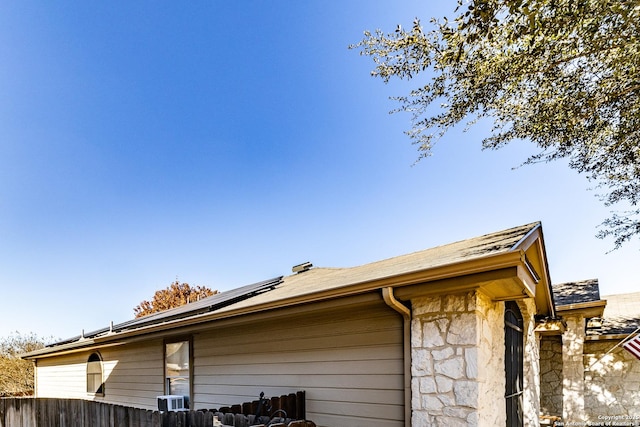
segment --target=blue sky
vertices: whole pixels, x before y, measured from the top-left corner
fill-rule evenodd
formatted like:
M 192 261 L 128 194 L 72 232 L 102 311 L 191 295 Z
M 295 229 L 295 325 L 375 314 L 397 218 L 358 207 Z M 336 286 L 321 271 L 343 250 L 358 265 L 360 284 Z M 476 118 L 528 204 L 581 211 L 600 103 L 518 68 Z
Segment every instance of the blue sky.
M 454 130 L 439 142 L 432 157 L 413 165 L 418 153 L 402 132 L 410 126 L 408 115 L 387 113 L 396 106 L 388 97 L 403 94 L 421 81 L 386 84 L 369 76 L 372 62 L 346 47 L 362 38 L 364 29 L 393 30 L 398 23 L 408 27 L 414 18 L 448 15 L 455 5 L 412 1 L 328 1 L 59 2 L 19 0 L 2 2 L 0 17 L 0 337 L 16 331 L 63 338 L 133 318 L 133 307 L 176 280 L 223 290 L 290 273 L 291 266 L 306 261 L 325 267 L 354 266 L 538 220 L 543 224 L 552 279 L 558 282 L 598 277 L 604 294 L 638 291 L 638 242 L 608 254 L 613 242 L 595 239 L 596 227 L 610 212 L 589 189 L 590 183 L 560 162 L 512 169 L 536 150 L 525 142 L 497 151 L 481 151 L 480 141 L 488 130 L 481 125 L 466 133 Z

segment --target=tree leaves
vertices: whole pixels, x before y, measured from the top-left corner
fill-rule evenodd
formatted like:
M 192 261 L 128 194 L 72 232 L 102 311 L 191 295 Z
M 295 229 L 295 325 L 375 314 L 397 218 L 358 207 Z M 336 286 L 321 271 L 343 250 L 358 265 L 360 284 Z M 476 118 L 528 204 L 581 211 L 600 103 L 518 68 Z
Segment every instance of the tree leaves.
M 46 345 L 45 339 L 39 337 L 34 334 L 23 335 L 16 333 L 0 339 L 0 397 L 13 396 L 21 396 L 32 395 L 34 391 L 34 367 L 31 361 L 21 359 L 20 356 L 25 353 L 40 349 Z
M 365 32 L 365 39 L 350 47 L 372 58 L 376 64 L 372 74 L 386 82 L 393 78 L 411 79 L 420 74 L 428 76 L 429 82 L 406 96 L 396 98 L 401 106 L 396 111 L 410 112 L 413 126 L 407 133 L 422 157 L 430 155 L 434 143 L 451 128 L 463 122 L 470 125 L 481 118 L 491 118 L 494 123 L 491 135 L 482 140 L 484 148 L 498 148 L 515 140 L 530 140 L 540 148 L 540 153 L 525 160 L 524 164 L 567 158 L 571 168 L 585 174 L 607 193 L 602 196 L 607 206 L 619 203 L 636 206 L 640 197 L 640 105 L 638 101 L 640 90 L 640 5 L 630 0 L 477 0 L 467 3 L 458 2 L 455 19 L 431 20 L 431 31 L 424 32 L 417 18 L 409 32 L 399 27 L 391 34 Z M 599 236 L 618 236 L 616 247 L 631 237 L 640 227 L 637 210 L 631 209 L 620 213 L 603 223 L 605 230 Z
M 134 313 L 136 318 L 159 312 L 184 305 L 190 302 L 194 302 L 198 300 L 218 293 L 218 291 L 213 291 L 205 286 L 198 286 L 192 287 L 187 283 L 182 283 L 175 281 L 168 288 L 156 291 L 151 301 L 144 300 L 139 305 L 134 308 Z

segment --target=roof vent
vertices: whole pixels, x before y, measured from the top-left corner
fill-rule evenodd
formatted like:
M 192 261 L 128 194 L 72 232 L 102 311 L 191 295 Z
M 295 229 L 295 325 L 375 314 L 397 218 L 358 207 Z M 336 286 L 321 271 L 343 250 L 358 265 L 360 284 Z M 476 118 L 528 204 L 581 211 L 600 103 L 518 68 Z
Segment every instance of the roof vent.
M 307 271 L 313 267 L 313 264 L 309 262 L 304 262 L 306 263 L 299 264 L 292 267 L 292 272 L 295 273 L 301 273 Z

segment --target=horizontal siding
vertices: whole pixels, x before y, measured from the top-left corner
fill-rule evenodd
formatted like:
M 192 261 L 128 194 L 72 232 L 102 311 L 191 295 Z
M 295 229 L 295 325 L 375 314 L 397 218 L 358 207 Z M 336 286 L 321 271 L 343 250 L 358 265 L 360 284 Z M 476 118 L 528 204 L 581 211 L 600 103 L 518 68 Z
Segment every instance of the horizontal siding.
M 335 375 L 313 370 L 313 366 L 309 366 L 308 373 L 299 375 L 292 375 L 270 374 L 266 372 L 261 375 L 227 375 L 215 376 L 215 384 L 205 384 L 207 377 L 197 376 L 196 386 L 200 386 L 195 391 L 199 394 L 208 391 L 213 394 L 215 390 L 219 390 L 221 386 L 249 386 L 254 393 L 245 395 L 249 400 L 256 399 L 260 390 L 256 391 L 255 385 L 262 385 L 271 387 L 290 388 L 294 384 L 303 384 L 308 387 L 326 387 L 351 389 L 355 387 L 359 389 L 372 389 L 377 390 L 394 389 L 402 386 L 402 378 L 398 379 L 396 375 L 380 375 L 374 370 L 365 373 L 357 374 L 352 373 Z
M 157 409 L 156 396 L 164 394 L 163 340 L 155 339 L 150 341 L 127 345 L 106 348 L 101 352 L 105 365 L 112 365 L 108 372 L 105 388 L 105 394 L 103 401 L 111 403 L 148 409 Z
M 103 377 L 105 384 L 105 396 L 96 396 L 86 393 L 86 364 L 91 351 L 67 356 L 39 359 L 37 367 L 37 397 L 77 398 L 149 409 L 157 409 L 156 396 L 164 394 L 163 341 L 158 339 L 148 342 L 104 348 L 100 351 L 103 361 Z
M 296 352 L 303 349 L 308 351 L 319 350 L 336 347 L 341 348 L 341 344 L 345 342 L 353 342 L 354 337 L 357 338 L 357 345 L 349 348 L 377 347 L 381 345 L 391 344 L 396 345 L 398 344 L 396 335 L 397 331 L 391 330 L 367 331 L 357 331 L 357 325 L 352 325 L 354 329 L 350 334 L 334 335 L 330 334 L 330 328 L 336 328 L 343 325 L 338 324 L 321 326 L 328 329 L 322 331 L 322 335 L 302 337 L 290 337 L 282 331 L 271 332 L 267 329 L 263 331 L 262 335 L 254 335 L 253 331 L 239 329 L 235 332 L 241 337 L 245 335 L 256 338 L 248 342 L 238 341 L 231 338 L 222 341 L 214 337 L 207 346 L 219 348 L 219 353 L 214 356 L 252 354 L 258 350 L 262 353 L 270 353 Z M 274 341 L 279 342 L 279 347 L 271 345 Z M 317 332 L 309 330 L 309 334 Z
M 80 355 L 71 355 L 54 358 L 49 358 L 38 360 L 36 371 L 37 381 L 36 396 L 50 398 L 70 398 L 87 399 L 86 386 L 86 363 L 89 355 Z
M 192 399 L 195 408 L 214 408 L 254 400 L 262 390 L 268 396 L 277 396 L 301 390 L 306 390 L 307 416 L 320 427 L 402 426 L 404 414 L 402 318 L 379 300 L 353 298 L 354 304 L 348 303 L 336 308 L 326 303 L 309 305 L 304 313 L 300 308 L 271 312 L 276 317 L 262 316 L 242 318 L 242 325 L 226 321 L 202 325 L 192 329 L 194 349 L 193 359 L 194 386 Z M 104 402 L 150 409 L 156 409 L 156 396 L 164 393 L 163 338 L 154 338 L 147 341 L 101 348 L 105 381 L 105 396 L 94 398 Z M 38 360 L 38 397 L 50 397 L 95 399 L 86 393 L 86 364 L 90 351 L 76 354 Z M 187 337 L 190 328 L 175 332 Z
M 230 326 L 200 333 L 194 337 L 194 402 L 196 408 L 212 408 L 256 399 L 262 390 L 268 397 L 305 389 L 307 401 L 307 416 L 319 426 L 334 427 L 377 426 L 402 426 L 404 417 L 402 323 L 400 316 L 381 302 L 357 308 L 349 307 L 307 315 L 302 315 L 234 327 Z
M 393 361 L 396 359 L 391 359 L 389 364 L 384 363 L 390 359 L 365 360 L 319 361 L 312 360 L 308 361 L 301 360 L 294 362 L 280 362 L 273 359 L 265 363 L 240 365 L 236 364 L 219 366 L 202 366 L 198 371 L 198 375 L 210 376 L 213 375 L 219 376 L 223 375 L 228 376 L 264 375 L 266 372 L 269 376 L 300 375 L 307 375 L 309 372 L 309 363 L 313 363 L 315 372 L 329 372 L 335 375 L 352 375 L 361 372 L 367 375 L 372 372 L 376 372 L 380 376 L 397 374 Z

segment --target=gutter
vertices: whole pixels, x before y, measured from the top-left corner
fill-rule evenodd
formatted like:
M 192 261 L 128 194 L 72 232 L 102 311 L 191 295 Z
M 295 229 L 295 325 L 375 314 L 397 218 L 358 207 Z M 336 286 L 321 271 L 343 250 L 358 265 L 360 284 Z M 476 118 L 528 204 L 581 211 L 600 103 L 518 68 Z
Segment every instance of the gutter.
M 123 340 L 176 328 L 195 325 L 202 323 L 295 306 L 311 302 L 319 302 L 347 296 L 352 296 L 387 288 L 397 289 L 412 285 L 421 284 L 479 273 L 488 272 L 507 267 L 515 267 L 524 263 L 524 257 L 520 251 L 494 254 L 469 260 L 457 261 L 451 263 L 369 279 L 359 282 L 354 282 L 328 289 L 303 293 L 286 298 L 235 308 L 231 305 L 217 310 L 175 319 L 167 319 L 163 322 L 150 324 L 131 329 L 108 333 L 88 339 L 82 339 L 54 347 L 48 347 L 21 355 L 22 359 L 30 359 L 55 356 L 85 350 L 91 347 L 111 343 L 115 345 L 123 344 Z M 392 302 L 392 308 L 397 311 L 401 309 Z
M 404 379 L 404 413 L 405 427 L 411 427 L 412 409 L 412 395 L 411 390 L 412 368 L 411 345 L 411 310 L 394 297 L 394 287 L 383 287 L 382 294 L 384 300 L 387 305 L 399 313 L 403 318 L 403 343 Z
M 602 317 L 607 303 L 607 300 L 597 300 L 595 301 L 591 301 L 580 303 L 569 304 L 557 306 L 556 310 L 559 316 L 581 315 L 586 318 L 591 317 Z

